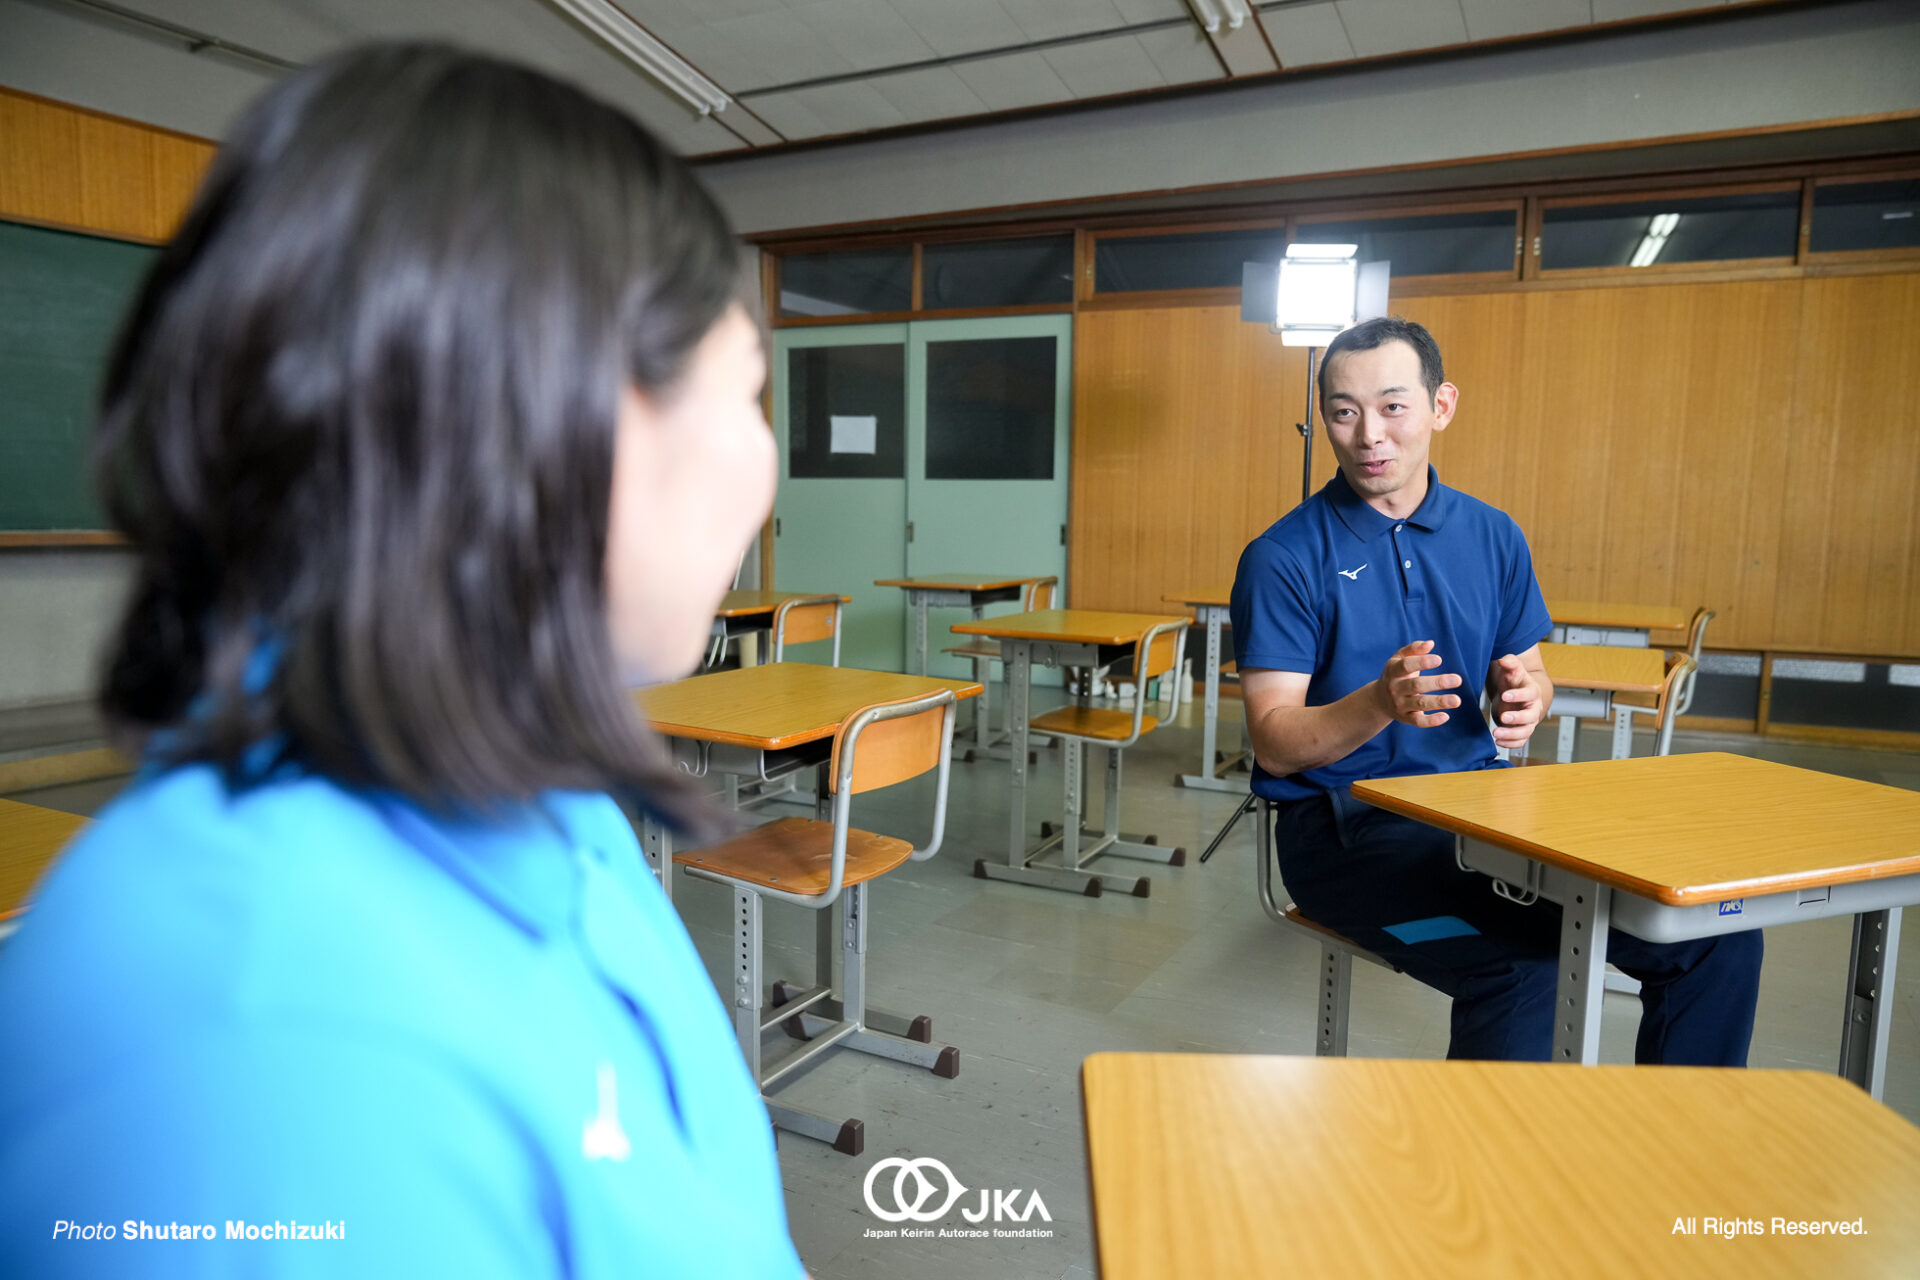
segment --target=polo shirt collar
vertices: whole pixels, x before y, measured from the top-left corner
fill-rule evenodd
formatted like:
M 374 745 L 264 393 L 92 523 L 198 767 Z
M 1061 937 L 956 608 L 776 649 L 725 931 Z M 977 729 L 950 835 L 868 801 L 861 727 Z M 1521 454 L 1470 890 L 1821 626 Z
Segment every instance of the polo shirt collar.
M 542 939 L 566 927 L 577 891 L 577 875 L 566 831 L 544 802 L 519 805 L 504 813 L 490 816 L 429 814 L 407 800 L 388 795 L 370 798 L 392 830 L 437 866 L 524 931 Z
M 1415 512 L 1402 521 L 1388 517 L 1367 503 L 1348 483 L 1343 473 L 1337 470 L 1322 491 L 1335 514 L 1352 535 L 1363 543 L 1370 543 L 1390 531 L 1396 525 L 1406 522 L 1431 533 L 1439 530 L 1452 503 L 1452 492 L 1439 483 L 1436 469 L 1429 463 L 1427 494 Z

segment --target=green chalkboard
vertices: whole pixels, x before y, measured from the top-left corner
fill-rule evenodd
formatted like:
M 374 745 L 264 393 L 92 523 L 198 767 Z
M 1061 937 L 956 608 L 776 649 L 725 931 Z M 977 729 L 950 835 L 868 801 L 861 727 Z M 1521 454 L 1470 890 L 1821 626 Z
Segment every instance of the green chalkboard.
M 104 364 L 118 324 L 157 248 L 12 223 L 0 223 L 0 531 L 99 530 L 105 524 L 89 488 L 87 451 Z

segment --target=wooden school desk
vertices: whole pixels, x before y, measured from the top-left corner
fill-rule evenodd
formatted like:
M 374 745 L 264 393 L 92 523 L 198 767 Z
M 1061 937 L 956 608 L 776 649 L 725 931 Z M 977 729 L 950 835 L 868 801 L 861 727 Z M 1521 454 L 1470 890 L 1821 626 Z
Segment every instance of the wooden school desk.
M 743 634 L 770 630 L 774 614 L 780 604 L 790 599 L 830 593 L 813 593 L 758 589 L 734 589 L 728 591 L 716 611 L 711 634 L 714 639 L 730 639 Z M 842 604 L 850 603 L 850 597 L 841 595 Z
M 1647 647 L 1652 631 L 1685 631 L 1691 623 L 1693 611 L 1676 607 L 1556 599 L 1546 601 L 1553 626 L 1551 638 L 1555 643 Z
M 1163 596 L 1163 601 L 1187 606 L 1206 630 L 1204 715 L 1200 773 L 1176 775 L 1176 783 L 1188 788 L 1240 793 L 1247 791 L 1248 779 L 1221 777 L 1250 759 L 1250 749 L 1244 748 L 1216 763 L 1220 679 L 1223 665 L 1222 629 L 1228 623 L 1231 587 L 1227 585 L 1193 589 Z
M 912 638 L 916 674 L 925 675 L 928 668 L 928 610 L 936 606 L 969 608 L 974 621 L 980 621 L 985 606 L 994 603 L 1020 600 L 1025 586 L 1042 579 L 1042 575 L 1006 576 L 954 573 L 911 576 L 903 578 L 875 580 L 876 586 L 901 588 L 906 591 L 914 616 Z
M 26 910 L 28 895 L 61 850 L 88 821 L 81 817 L 29 804 L 0 799 L 0 939 L 14 931 Z
M 976 862 L 976 875 L 1098 896 L 1103 887 L 1147 897 L 1147 877 L 1109 875 L 1079 869 L 1089 860 L 1106 852 L 1165 863 L 1171 854 L 1147 837 L 1082 832 L 1078 752 L 1070 747 L 1064 754 L 1065 778 L 1062 831 L 1029 850 L 1025 847 L 1031 674 L 1032 664 L 1092 669 L 1131 659 L 1137 641 L 1157 624 L 1186 621 L 1185 617 L 1081 610 L 1041 610 L 953 625 L 953 632 L 1001 640 L 1007 681 L 1007 720 L 1012 778 L 1007 863 Z M 1061 848 L 1064 866 L 1031 865 L 1057 845 Z M 1093 844 L 1081 848 L 1082 836 L 1092 837 Z
M 1656 696 L 1665 677 L 1665 658 L 1661 650 L 1594 644 L 1548 643 L 1539 645 L 1541 657 L 1555 690 L 1552 714 L 1559 720 L 1557 758 L 1562 764 L 1572 761 L 1578 718 L 1613 720 L 1611 754 L 1617 760 L 1632 754 L 1632 712 L 1613 705 L 1613 693 L 1630 692 Z
M 1675 941 L 1837 915 L 1856 915 L 1842 1016 L 1839 1074 L 1881 1097 L 1903 906 L 1920 900 L 1920 793 L 1720 752 L 1373 780 L 1353 784 L 1355 798 L 1453 832 L 1460 865 L 1495 877 L 1494 889 L 1521 902 L 1543 897 L 1563 905 L 1562 950 L 1552 1053 L 1556 1061 L 1593 1063 L 1597 1056 L 1608 925 L 1653 942 Z
M 1646 1066 L 1569 1071 L 1548 1064 L 1104 1053 L 1086 1059 L 1082 1082 L 1099 1273 L 1107 1280 L 1232 1277 L 1530 1280 L 1540 1276 L 1652 1277 L 1912 1276 L 1920 1251 L 1920 1129 L 1840 1080 L 1820 1073 Z M 1774 1221 L 1861 1225 L 1866 1234 L 1776 1234 Z
M 865 706 L 948 689 L 961 701 L 981 692 L 979 683 L 791 662 L 780 662 L 695 676 L 636 692 L 636 699 L 656 731 L 674 740 L 681 763 L 695 773 L 734 772 L 763 778 L 826 761 L 836 731 L 847 716 Z M 839 947 L 835 919 L 844 908 L 816 911 L 816 983 L 832 987 L 832 960 Z M 648 861 L 671 898 L 673 854 L 671 835 L 656 823 L 643 822 L 642 844 Z M 931 1030 L 899 1015 L 868 1007 L 866 1023 L 879 1029 L 925 1041 Z M 829 1018 L 842 1017 L 840 1002 L 830 999 L 821 1006 Z

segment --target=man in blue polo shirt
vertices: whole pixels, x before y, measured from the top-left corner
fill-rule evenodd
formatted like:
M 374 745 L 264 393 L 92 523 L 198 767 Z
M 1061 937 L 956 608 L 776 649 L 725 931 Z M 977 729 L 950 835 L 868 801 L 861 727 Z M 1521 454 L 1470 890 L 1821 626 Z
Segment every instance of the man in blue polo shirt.
M 1422 325 L 1384 317 L 1345 330 L 1328 347 L 1318 377 L 1323 420 L 1340 470 L 1321 490 L 1262 534 L 1242 553 L 1232 597 L 1232 619 L 1249 734 L 1255 749 L 1254 791 L 1273 802 L 1280 872 L 1302 911 L 1453 998 L 1450 1058 L 1544 1060 L 1549 1056 L 1560 925 L 1560 908 L 1546 901 L 1523 907 L 1493 894 L 1488 878 L 1458 869 L 1445 831 L 1364 805 L 1348 789 L 1358 779 L 1500 767 L 1495 748 L 1521 746 L 1547 714 L 1554 694 L 1537 647 L 1551 626 L 1523 535 L 1510 516 L 1442 484 L 1427 461 L 1432 434 L 1450 425 L 1460 393 L 1444 379 L 1439 348 Z M 1609 960 L 1643 983 L 1637 1062 L 1744 1066 L 1752 1029 L 1761 955 L 1758 931 L 1674 944 L 1652 944 L 1616 930 L 1609 937 Z M 1478 708 L 1481 689 L 1494 713 L 1492 725 Z

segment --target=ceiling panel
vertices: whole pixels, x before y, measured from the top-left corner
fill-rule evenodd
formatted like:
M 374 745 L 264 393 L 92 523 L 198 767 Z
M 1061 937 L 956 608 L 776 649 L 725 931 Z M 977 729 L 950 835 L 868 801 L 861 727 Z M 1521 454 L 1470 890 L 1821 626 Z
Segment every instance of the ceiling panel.
M 1007 110 L 1071 100 L 1075 95 L 1038 53 L 1018 53 L 1000 57 L 958 64 L 953 69 L 993 111 Z
M 1606 22 L 1624 19 L 1641 18 L 1716 6 L 1724 4 L 1726 0 L 1591 0 L 1592 15 L 1595 22 Z
M 1201 81 L 1223 79 L 1225 74 L 1210 42 L 1197 24 L 1162 30 L 1143 32 L 1133 37 L 1168 84 L 1183 84 Z M 1264 46 L 1255 32 L 1252 37 L 1265 58 Z M 1237 34 L 1246 35 L 1250 27 Z M 1266 58 L 1267 65 L 1271 68 L 1271 58 Z
M 792 9 L 712 22 L 691 47 L 680 49 L 686 58 L 733 92 L 845 73 L 858 69 L 829 41 L 803 22 Z
M 1019 25 L 1030 41 L 1041 41 L 1116 29 L 1128 24 L 1112 0 L 999 0 L 1000 5 Z
M 1042 55 L 1077 98 L 1089 98 L 1163 86 L 1167 82 L 1134 36 L 1119 36 L 1047 49 Z
M 1467 39 L 1465 23 L 1457 0 L 1336 0 L 1336 6 L 1357 57 L 1371 57 L 1462 43 Z
M 908 119 L 916 122 L 982 113 L 989 108 L 954 70 L 944 66 L 872 78 L 868 83 Z
M 1191 18 L 1191 11 L 1185 0 L 1112 0 L 1125 22 L 1134 24 L 1178 18 Z
M 793 9 L 798 17 L 857 67 L 863 69 L 885 68 L 937 58 L 936 51 L 887 0 L 809 0 Z
M 868 82 L 855 80 L 793 91 L 793 97 L 817 119 L 825 133 L 837 135 L 890 127 L 908 123 L 907 117 Z
M 1028 37 L 996 0 L 892 0 L 893 6 L 941 57 L 952 57 L 1024 44 Z
M 794 93 L 778 92 L 755 98 L 752 103 L 755 113 L 787 139 L 794 140 L 821 136 L 829 132 L 823 122 L 806 106 L 798 101 Z
M 1476 41 L 1588 26 L 1591 21 L 1591 0 L 1459 0 L 1469 38 Z
M 1355 55 L 1335 3 L 1328 3 L 1290 7 L 1264 12 L 1261 16 L 1283 67 L 1294 67 L 1353 59 Z

